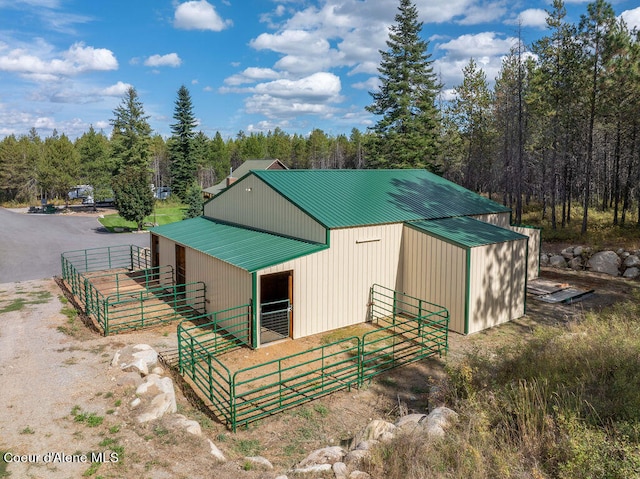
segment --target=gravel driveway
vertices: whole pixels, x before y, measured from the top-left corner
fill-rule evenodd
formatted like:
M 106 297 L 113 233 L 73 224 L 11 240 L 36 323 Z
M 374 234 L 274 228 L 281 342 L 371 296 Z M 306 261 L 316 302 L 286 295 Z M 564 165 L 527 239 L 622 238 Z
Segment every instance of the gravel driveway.
M 149 246 L 149 236 L 148 232 L 110 234 L 98 221 L 97 216 L 82 216 L 78 214 L 27 214 L 0 208 L 0 283 L 22 281 L 46 278 L 61 274 L 60 254 L 66 251 L 124 244 L 133 244 L 141 246 Z

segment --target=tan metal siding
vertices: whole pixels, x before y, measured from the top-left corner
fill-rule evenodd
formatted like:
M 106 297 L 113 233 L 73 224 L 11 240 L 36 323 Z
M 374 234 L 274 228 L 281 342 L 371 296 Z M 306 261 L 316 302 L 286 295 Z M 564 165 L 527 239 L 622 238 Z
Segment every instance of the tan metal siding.
M 502 227 L 508 228 L 510 225 L 510 213 L 506 212 L 507 213 L 498 213 L 479 215 L 471 216 L 475 219 L 483 222 Z
M 251 274 L 246 271 L 185 246 L 186 278 L 187 282 L 203 281 L 206 285 L 207 313 L 242 305 L 248 303 L 251 297 Z M 170 265 L 175 268 L 175 242 L 159 235 L 159 253 L 161 265 Z
M 325 228 L 312 218 L 279 194 L 255 176 L 251 175 L 241 180 L 231 188 L 222 194 L 216 197 L 204 206 L 204 216 L 257 229 L 276 233 L 319 243 L 325 243 L 326 239 Z
M 471 253 L 470 283 L 469 300 L 469 334 L 524 316 L 526 264 L 525 258 L 527 241 L 523 240 L 495 244 L 472 248 Z
M 329 249 L 259 271 L 259 275 L 293 270 L 294 289 L 293 294 L 293 337 L 298 338 L 362 322 L 367 319 L 369 296 L 369 289 L 375 283 L 391 288 L 396 287 L 403 224 L 387 225 L 331 230 Z M 259 290 L 256 297 L 260 297 Z
M 527 276 L 528 280 L 532 280 L 538 277 L 539 273 L 540 247 L 540 241 L 541 229 L 526 227 L 510 226 L 509 228 L 514 231 L 529 237 L 528 244 L 528 265 Z
M 462 248 L 426 234 L 405 226 L 402 237 L 402 279 L 399 285 L 398 289 L 409 295 L 417 297 L 445 307 L 449 310 L 450 318 L 449 329 L 464 334 L 466 289 L 466 250 Z

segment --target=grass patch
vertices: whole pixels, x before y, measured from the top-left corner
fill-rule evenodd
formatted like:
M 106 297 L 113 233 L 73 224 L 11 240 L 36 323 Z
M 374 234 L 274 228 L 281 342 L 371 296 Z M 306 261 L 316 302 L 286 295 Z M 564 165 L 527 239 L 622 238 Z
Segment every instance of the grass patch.
M 144 218 L 143 222 L 148 223 L 162 225 L 172 223 L 183 220 L 187 207 L 176 202 L 170 203 L 156 203 L 156 209 L 154 213 Z M 133 222 L 127 221 L 117 213 L 115 214 L 106 215 L 99 219 L 100 223 L 113 233 L 115 228 L 124 228 L 130 230 L 137 230 L 137 225 Z
M 18 311 L 22 310 L 26 305 L 43 304 L 47 303 L 51 298 L 52 294 L 48 291 L 24 292 L 18 291 L 16 294 L 28 295 L 28 299 L 21 297 L 9 302 L 0 308 L 0 314 Z
M 23 435 L 27 434 L 32 435 L 30 434 L 35 434 L 35 431 L 28 426 L 22 430 L 21 429 L 20 434 L 24 434 Z
M 253 439 L 239 439 L 234 445 L 235 450 L 240 454 L 244 456 L 255 456 L 259 455 L 262 450 L 262 447 L 259 440 Z
M 557 230 L 552 229 L 550 209 L 543 218 L 541 207 L 532 203 L 524 209 L 522 223 L 542 228 L 542 240 L 550 242 L 565 242 L 590 245 L 596 250 L 613 246 L 631 249 L 640 249 L 639 229 L 636 214 L 627 215 L 626 224 L 622 226 L 613 224 L 613 209 L 603 211 L 597 208 L 590 208 L 588 218 L 588 230 L 585 236 L 581 235 L 582 218 L 583 212 L 581 206 L 572 206 L 571 211 L 571 221 L 563 228 L 561 224 L 561 207 L 557 208 Z
M 105 418 L 94 413 L 90 413 L 82 411 L 80 407 L 76 405 L 71 409 L 71 415 L 73 416 L 74 422 L 83 423 L 90 427 L 96 427 L 101 425 Z
M 85 477 L 89 477 L 95 475 L 99 469 L 102 464 L 103 463 L 96 462 L 92 462 L 88 469 L 83 472 L 82 476 Z
M 5 478 L 10 476 L 11 474 L 8 470 L 7 472 L 8 463 L 4 461 L 3 456 L 7 453 L 11 451 L 0 450 L 0 478 Z
M 78 336 L 79 332 L 81 331 L 82 325 L 78 318 L 78 313 L 76 309 L 68 304 L 62 306 L 60 313 L 65 316 L 67 319 L 65 324 L 57 327 L 58 331 L 69 336 L 74 337 Z
M 530 339 L 515 340 L 497 351 L 472 351 L 448 368 L 449 378 L 442 386 L 443 402 L 459 413 L 459 421 L 448 429 L 443 441 L 431 441 L 419 430 L 400 434 L 394 442 L 381 445 L 375 449 L 367 471 L 373 476 L 391 479 L 444 478 L 536 478 L 583 479 L 601 477 L 620 479 L 640 476 L 640 379 L 637 373 L 640 367 L 640 295 L 634 299 L 597 314 L 589 313 L 578 321 L 561 326 L 541 326 Z

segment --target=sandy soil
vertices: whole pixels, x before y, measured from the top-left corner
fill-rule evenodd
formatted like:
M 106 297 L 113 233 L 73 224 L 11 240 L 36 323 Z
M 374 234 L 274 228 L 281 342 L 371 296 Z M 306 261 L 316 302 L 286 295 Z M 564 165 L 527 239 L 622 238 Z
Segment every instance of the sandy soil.
M 121 374 L 109 366 L 115 352 L 128 344 L 146 343 L 161 351 L 176 351 L 175 325 L 147 331 L 104 337 L 89 329 L 76 318 L 73 322 L 62 312 L 67 305 L 61 299 L 62 292 L 53 280 L 0 284 L 0 478 L 4 467 L 14 478 L 76 478 L 81 477 L 148 478 L 274 478 L 288 470 L 311 450 L 329 445 L 346 444 L 370 419 L 383 418 L 393 420 L 402 412 L 423 412 L 434 406 L 430 388 L 443 374 L 445 361 L 454 361 L 467 349 L 474 347 L 494 347 L 516 336 L 530 333 L 537 325 L 562 323 L 589 309 L 597 309 L 629 297 L 639 283 L 599 275 L 543 270 L 542 275 L 548 279 L 596 290 L 594 295 L 574 305 L 550 305 L 528 298 L 528 315 L 520 320 L 468 337 L 451 334 L 448 358 L 428 360 L 398 369 L 359 390 L 343 391 L 258 422 L 235 434 L 194 407 L 177 387 L 179 412 L 202 423 L 204 437 L 198 438 L 173 429 L 169 419 L 144 425 L 137 424 L 129 405 L 134 396 L 132 386 L 120 386 Z M 262 454 L 274 464 L 274 471 L 249 470 L 243 457 Z M 43 462 L 49 452 L 89 457 L 89 462 Z M 119 461 L 90 464 L 90 453 L 115 450 Z M 223 465 L 218 465 L 210 454 L 206 437 L 216 443 L 230 461 Z M 30 461 L 3 464 L 2 457 L 6 452 L 16 455 L 31 455 Z M 104 420 L 94 426 L 88 418 L 91 413 Z

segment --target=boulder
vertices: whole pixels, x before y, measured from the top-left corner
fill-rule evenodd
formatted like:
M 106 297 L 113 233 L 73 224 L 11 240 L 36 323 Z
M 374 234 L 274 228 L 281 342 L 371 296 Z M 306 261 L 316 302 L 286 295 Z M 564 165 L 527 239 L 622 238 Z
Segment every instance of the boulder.
M 574 249 L 573 247 L 569 247 L 564 249 L 563 249 L 560 254 L 562 256 L 567 260 L 571 260 L 574 256 Z
M 226 458 L 224 455 L 216 445 L 209 439 L 206 440 L 208 441 L 210 448 L 210 454 L 214 456 L 214 458 L 220 462 L 226 462 Z
M 137 388 L 136 393 L 142 400 L 143 412 L 138 416 L 137 420 L 141 423 L 146 422 L 160 418 L 166 413 L 175 413 L 177 410 L 175 392 L 171 378 L 167 377 L 161 377 L 154 374 L 146 376 L 145 381 Z
M 145 376 L 149 374 L 150 370 L 157 366 L 158 358 L 157 352 L 150 346 L 146 344 L 139 344 L 135 345 L 130 345 L 120 350 L 115 354 L 111 364 L 114 367 L 118 367 L 124 371 L 130 371 L 137 372 Z
M 357 437 L 356 443 L 369 440 L 380 440 L 385 433 L 389 433 L 393 434 L 396 428 L 397 427 L 393 424 L 383 420 L 376 419 L 371 421 L 366 427 Z
M 336 479 L 347 479 L 348 469 L 345 463 L 341 462 L 337 462 L 333 464 L 332 469 Z
M 571 269 L 578 271 L 583 269 L 584 265 L 583 260 L 580 256 L 577 256 L 573 258 L 568 262 L 568 267 Z
M 551 255 L 549 262 L 551 266 L 558 268 L 565 268 L 566 266 L 566 261 L 564 257 L 560 255 L 553 255 L 552 257 Z
M 454 411 L 445 407 L 438 407 L 431 412 L 422 424 L 429 437 L 435 439 L 442 439 L 445 435 L 445 429 L 449 427 L 453 423 L 457 421 L 459 415 Z
M 185 429 L 187 433 L 198 436 L 202 435 L 201 425 L 197 421 L 188 419 L 184 415 L 180 414 L 173 415 L 176 427 L 181 429 Z
M 402 416 L 396 420 L 397 421 L 393 424 L 397 427 L 402 428 L 407 426 L 407 425 L 415 427 L 422 421 L 426 420 L 427 416 L 426 414 L 410 414 L 408 415 Z
M 630 279 L 635 279 L 639 277 L 640 275 L 640 268 L 636 267 L 631 267 L 626 269 L 623 275 L 623 277 Z
M 273 466 L 269 460 L 261 456 L 250 456 L 244 458 L 244 461 L 248 462 L 254 466 L 260 468 L 269 470 L 273 469 Z
M 545 253 L 542 253 L 540 256 L 540 264 L 543 265 L 548 265 L 550 260 L 549 255 Z
M 581 255 L 585 252 L 585 248 L 582 246 L 577 246 L 573 248 L 573 255 L 574 257 L 583 256 Z
M 634 267 L 640 267 L 640 257 L 636 255 L 629 255 L 624 261 L 623 265 L 627 268 Z
M 587 262 L 587 268 L 594 272 L 598 272 L 608 274 L 613 276 L 617 276 L 620 274 L 619 269 L 621 264 L 621 260 L 618 254 L 613 251 L 601 251 L 594 254 Z
M 332 470 L 332 464 L 320 464 L 318 465 L 312 465 L 305 467 L 299 468 L 295 468 L 292 472 L 296 474 L 304 474 L 311 473 L 328 471 Z
M 348 452 L 344 459 L 345 464 L 352 467 L 357 467 L 363 464 L 364 460 L 370 457 L 370 450 L 357 449 Z
M 309 466 L 327 464 L 331 465 L 342 460 L 345 456 L 345 452 L 341 446 L 332 446 L 316 450 L 312 452 L 303 460 L 298 464 L 297 468 L 305 468 Z

